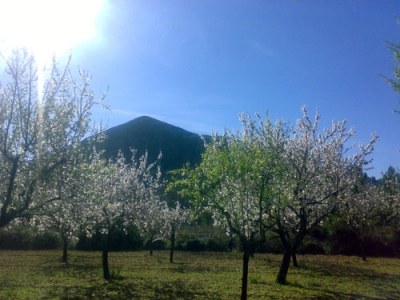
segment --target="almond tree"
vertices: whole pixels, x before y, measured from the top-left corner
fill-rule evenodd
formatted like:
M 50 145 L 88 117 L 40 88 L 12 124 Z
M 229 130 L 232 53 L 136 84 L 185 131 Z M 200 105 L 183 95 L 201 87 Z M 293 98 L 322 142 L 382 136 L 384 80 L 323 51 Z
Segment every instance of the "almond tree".
M 200 207 L 212 214 L 215 226 L 220 226 L 224 227 L 228 235 L 238 236 L 243 252 L 242 286 L 241 299 L 247 299 L 248 272 L 249 260 L 251 253 L 255 246 L 256 235 L 260 233 L 260 215 L 262 215 L 259 209 L 261 191 L 257 189 L 258 181 L 256 177 L 260 173 L 253 169 L 258 167 L 254 161 L 256 158 L 249 144 L 239 138 L 230 136 L 230 132 L 221 137 L 214 136 L 211 144 L 207 147 L 201 163 L 195 171 L 197 184 L 193 187 L 198 189 L 199 195 Z
M 53 189 L 48 187 L 50 179 L 73 157 L 72 152 L 79 152 L 81 148 L 81 140 L 91 131 L 91 111 L 96 102 L 92 93 L 89 88 L 90 81 L 88 75 L 84 72 L 79 73 L 79 79 L 75 80 L 69 67 L 69 63 L 60 69 L 55 61 L 47 71 L 44 85 L 38 79 L 38 72 L 34 57 L 26 51 L 18 49 L 14 51 L 10 57 L 3 57 L 6 67 L 6 83 L 0 86 L 0 228 L 9 224 L 17 218 L 30 217 L 46 204 L 55 200 L 60 200 L 60 195 Z
M 284 167 L 285 171 L 274 178 L 274 185 L 277 192 L 271 211 L 271 221 L 273 225 L 273 229 L 279 236 L 284 249 L 284 253 L 279 273 L 277 277 L 277 282 L 282 284 L 286 283 L 286 278 L 289 267 L 291 256 L 296 253 L 299 246 L 310 230 L 321 223 L 338 208 L 339 203 L 345 201 L 350 188 L 353 187 L 358 178 L 358 174 L 368 162 L 365 157 L 373 151 L 373 146 L 377 138 L 373 136 L 371 141 L 366 145 L 361 144 L 358 149 L 353 146 L 347 146 L 354 135 L 353 130 L 346 130 L 346 122 L 333 122 L 331 128 L 320 131 L 318 127 L 320 116 L 316 114 L 314 120 L 310 119 L 305 109 L 303 109 L 303 116 L 292 129 L 291 133 L 285 142 L 280 158 L 280 162 Z
M 93 203 L 91 214 L 87 218 L 93 222 L 88 222 L 90 229 L 99 231 L 102 236 L 102 260 L 103 276 L 105 280 L 111 280 L 110 270 L 109 272 L 108 254 L 109 234 L 120 219 L 124 212 L 123 205 L 128 187 L 128 168 L 122 155 L 121 154 L 115 162 L 102 160 L 98 155 L 91 163 L 92 170 L 90 179 L 91 185 L 92 196 L 86 200 Z
M 153 255 L 153 244 L 159 240 L 163 240 L 168 238 L 168 221 L 167 223 L 168 206 L 166 202 L 159 202 L 160 208 L 159 210 L 149 210 L 146 215 L 141 216 L 142 221 L 145 226 L 142 226 L 142 233 L 146 240 L 146 242 L 150 247 L 149 251 L 151 256 Z
M 181 206 L 177 200 L 175 208 L 169 207 L 165 215 L 164 219 L 165 223 L 166 231 L 170 238 L 170 263 L 173 263 L 174 259 L 174 252 L 175 248 L 176 236 L 179 230 L 184 223 L 188 222 L 189 218 L 190 211 Z
M 384 220 L 385 225 L 393 226 L 395 228 L 399 228 L 400 222 L 400 174 L 398 170 L 396 171 L 393 167 L 389 167 L 387 171 L 383 174 L 381 187 L 385 201 L 384 202 L 384 210 L 382 213 Z
M 342 206 L 342 214 L 346 217 L 348 225 L 358 234 L 362 260 L 367 261 L 365 250 L 365 238 L 378 226 L 383 224 L 383 219 L 386 205 L 387 205 L 382 188 L 375 185 L 369 182 L 363 182 L 361 175 L 360 179 L 349 194 Z
M 47 230 L 54 230 L 60 234 L 63 245 L 63 250 L 62 261 L 66 263 L 68 260 L 68 248 L 70 240 L 77 239 L 82 229 L 93 224 L 93 206 L 90 200 L 92 192 L 90 188 L 91 183 L 89 180 L 91 179 L 92 165 L 89 161 L 91 155 L 82 153 L 57 170 L 53 175 L 47 189 L 53 188 L 52 193 L 58 197 L 55 200 L 44 204 L 36 213 L 30 221 L 42 231 Z
M 155 212 L 161 213 L 164 207 L 159 199 L 159 190 L 161 186 L 160 180 L 161 176 L 160 172 L 156 170 L 156 163 L 148 164 L 146 155 L 136 159 L 134 155 L 131 161 L 127 162 L 120 152 L 115 161 L 111 160 L 106 162 L 97 157 L 91 163 L 92 168 L 90 183 L 91 181 L 91 195 L 88 200 L 92 205 L 92 210 L 88 219 L 93 219 L 93 225 L 87 229 L 95 229 L 99 231 L 103 238 L 102 263 L 104 279 L 111 280 L 108 261 L 108 254 L 109 234 L 115 226 L 119 226 L 121 218 L 124 221 L 122 225 L 135 224 L 141 233 L 145 232 L 151 222 L 150 216 L 154 216 Z

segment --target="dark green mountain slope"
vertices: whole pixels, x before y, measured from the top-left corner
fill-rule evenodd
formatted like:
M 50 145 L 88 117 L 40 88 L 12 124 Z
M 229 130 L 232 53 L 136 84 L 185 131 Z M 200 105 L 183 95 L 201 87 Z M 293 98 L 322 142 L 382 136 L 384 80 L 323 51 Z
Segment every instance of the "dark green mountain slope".
M 131 157 L 130 147 L 136 149 L 139 156 L 143 155 L 147 150 L 149 157 L 149 163 L 154 162 L 157 158 L 160 152 L 162 152 L 161 167 L 163 172 L 175 169 L 180 168 L 188 161 L 192 164 L 196 164 L 200 161 L 201 155 L 204 149 L 204 142 L 200 135 L 187 131 L 183 129 L 155 119 L 146 116 L 142 116 L 126 123 L 111 128 L 105 131 L 106 138 L 104 142 L 100 143 L 97 147 L 105 151 L 106 158 L 115 157 L 120 149 L 127 158 Z M 207 135 L 205 138 L 210 139 Z

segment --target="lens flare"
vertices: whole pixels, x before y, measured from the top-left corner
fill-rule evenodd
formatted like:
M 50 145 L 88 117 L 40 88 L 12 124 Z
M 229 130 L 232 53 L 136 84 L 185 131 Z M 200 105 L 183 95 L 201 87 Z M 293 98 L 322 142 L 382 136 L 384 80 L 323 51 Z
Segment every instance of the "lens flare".
M 81 43 L 95 38 L 98 33 L 100 14 L 105 5 L 107 0 L 0 0 L 0 53 L 4 56 L 8 56 L 10 51 L 16 48 L 26 48 L 35 58 L 37 66 L 37 90 L 38 118 L 40 128 L 41 124 L 43 109 L 43 93 L 46 74 L 45 68 L 50 64 L 53 57 L 58 57 L 68 52 L 72 52 L 73 48 L 77 46 Z
M 96 36 L 100 13 L 105 4 L 105 0 L 24 0 L 0 0 L 0 45 L 3 51 L 6 48 L 25 47 L 35 55 L 38 63 L 48 63 L 52 56 L 60 55 L 67 51 L 71 50 L 80 43 L 92 39 Z

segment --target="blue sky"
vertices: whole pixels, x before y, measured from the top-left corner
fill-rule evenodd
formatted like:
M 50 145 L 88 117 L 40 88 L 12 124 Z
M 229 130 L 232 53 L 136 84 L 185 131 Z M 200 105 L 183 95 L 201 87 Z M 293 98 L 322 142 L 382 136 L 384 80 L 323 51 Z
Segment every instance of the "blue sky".
M 400 26 L 397 19 L 400 15 L 400 0 L 337 0 L 333 1 L 301 0 L 227 1 L 223 0 L 149 1 L 113 0 L 104 8 L 98 30 L 98 37 L 74 50 L 73 60 L 92 74 L 94 90 L 99 94 L 110 86 L 106 101 L 112 111 L 96 111 L 96 120 L 102 120 L 108 128 L 142 115 L 148 115 L 197 133 L 222 132 L 225 128 L 234 129 L 239 127 L 238 112 L 269 114 L 274 120 L 281 119 L 293 122 L 301 116 L 300 107 L 306 105 L 311 114 L 318 108 L 324 126 L 330 126 L 332 120 L 347 120 L 357 133 L 354 142 L 368 142 L 373 131 L 380 136 L 374 155 L 371 174 L 378 177 L 390 165 L 400 167 L 400 115 L 393 114 L 393 110 L 400 107 L 400 94 L 395 94 L 381 76 L 391 76 L 395 64 L 386 42 L 400 42 Z

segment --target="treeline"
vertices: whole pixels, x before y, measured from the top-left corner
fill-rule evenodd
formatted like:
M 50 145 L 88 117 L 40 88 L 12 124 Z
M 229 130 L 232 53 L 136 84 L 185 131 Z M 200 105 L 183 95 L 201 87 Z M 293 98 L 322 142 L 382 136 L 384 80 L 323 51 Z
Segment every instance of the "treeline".
M 315 229 L 299 248 L 298 254 L 307 254 L 346 255 L 361 257 L 362 253 L 359 242 L 360 236 L 356 230 L 352 230 L 346 223 L 337 222 L 333 221 Z M 183 251 L 208 251 L 219 252 L 240 250 L 240 242 L 232 240 L 220 229 L 213 227 L 211 223 L 206 224 L 191 225 L 184 225 L 176 237 L 176 250 Z M 52 231 L 38 232 L 36 228 L 26 225 L 20 225 L 9 229 L 0 231 L 0 250 L 46 250 L 62 248 L 62 240 L 58 232 Z M 400 257 L 400 231 L 397 227 L 379 226 L 365 238 L 365 255 L 371 257 Z M 143 238 L 138 232 L 136 228 L 132 226 L 126 230 L 116 229 L 111 232 L 109 247 L 110 251 L 170 250 L 170 242 L 166 240 L 149 241 Z M 86 251 L 102 251 L 102 238 L 100 233 L 95 233 L 93 237 L 88 237 L 82 233 L 74 243 L 68 246 L 72 249 Z M 272 237 L 256 248 L 255 253 L 282 253 L 283 249 L 278 238 Z

